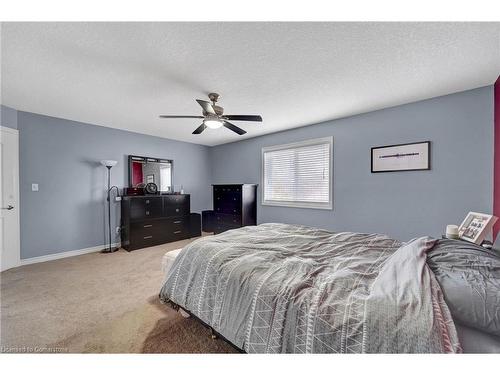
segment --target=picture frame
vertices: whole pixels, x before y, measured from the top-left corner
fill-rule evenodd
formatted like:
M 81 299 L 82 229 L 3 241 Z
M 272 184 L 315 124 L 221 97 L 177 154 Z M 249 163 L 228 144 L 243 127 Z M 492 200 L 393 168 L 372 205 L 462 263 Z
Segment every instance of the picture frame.
M 404 171 L 415 171 L 430 170 L 431 168 L 430 158 L 431 150 L 431 141 L 423 141 L 418 142 L 372 147 L 371 150 L 371 173 L 395 172 Z
M 154 174 L 149 174 L 151 175 L 147 175 L 146 178 L 146 183 L 155 183 L 155 181 Z
M 498 218 L 492 215 L 475 212 L 469 212 L 459 227 L 458 231 L 459 237 L 462 240 L 474 243 L 480 245 L 497 220 Z

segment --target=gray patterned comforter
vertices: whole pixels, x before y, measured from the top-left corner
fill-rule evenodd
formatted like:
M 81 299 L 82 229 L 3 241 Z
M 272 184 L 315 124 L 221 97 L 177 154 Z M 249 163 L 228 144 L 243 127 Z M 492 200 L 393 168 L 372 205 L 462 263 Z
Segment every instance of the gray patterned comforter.
M 435 244 L 430 238 L 420 238 L 403 244 L 384 235 L 351 233 L 347 232 L 335 233 L 309 227 L 272 223 L 232 230 L 216 236 L 204 237 L 186 246 L 178 256 L 160 292 L 160 297 L 182 306 L 246 352 L 267 353 L 292 353 L 453 352 L 461 352 L 454 325 L 436 279 L 426 264 L 426 252 Z

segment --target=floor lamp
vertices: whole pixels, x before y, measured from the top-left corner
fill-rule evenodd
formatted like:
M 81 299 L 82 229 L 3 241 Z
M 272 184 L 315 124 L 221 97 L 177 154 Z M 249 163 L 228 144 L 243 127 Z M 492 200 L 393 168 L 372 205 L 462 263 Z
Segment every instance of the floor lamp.
M 107 168 L 107 175 L 108 179 L 107 190 L 108 217 L 108 227 L 109 243 L 107 247 L 101 251 L 104 253 L 110 253 L 114 252 L 118 250 L 118 248 L 113 248 L 112 246 L 111 233 L 111 203 L 110 194 L 111 190 L 110 183 L 110 174 L 111 168 L 117 164 L 117 161 L 113 160 L 103 160 L 102 159 L 101 164 Z

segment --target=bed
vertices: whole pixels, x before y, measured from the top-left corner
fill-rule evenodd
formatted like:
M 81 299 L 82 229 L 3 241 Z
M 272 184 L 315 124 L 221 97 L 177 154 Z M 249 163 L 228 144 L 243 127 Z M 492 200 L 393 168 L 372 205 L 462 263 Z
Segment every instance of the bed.
M 193 242 L 182 249 L 166 276 L 160 295 L 163 301 L 175 304 L 203 322 L 242 351 L 250 353 L 459 353 L 463 351 L 457 329 L 437 278 L 427 263 L 427 253 L 435 247 L 436 241 L 426 236 L 403 243 L 384 235 L 344 232 L 334 233 L 320 229 L 288 224 L 269 223 L 231 230 L 215 236 L 207 236 Z

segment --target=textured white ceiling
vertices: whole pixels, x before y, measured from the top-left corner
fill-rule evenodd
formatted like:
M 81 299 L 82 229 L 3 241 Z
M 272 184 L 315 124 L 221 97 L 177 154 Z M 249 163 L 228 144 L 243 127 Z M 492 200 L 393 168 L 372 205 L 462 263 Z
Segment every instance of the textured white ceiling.
M 2 103 L 17 109 L 169 138 L 208 145 L 216 145 L 269 133 L 492 84 L 500 72 L 500 23 L 2 23 Z M 265 119 L 263 123 L 234 122 L 249 132 L 244 136 L 239 136 L 226 129 L 208 129 L 200 135 L 190 134 L 202 122 L 198 120 L 161 120 L 159 114 L 199 115 L 201 110 L 194 98 L 206 99 L 206 94 L 212 91 L 218 92 L 226 114 L 260 114 Z

